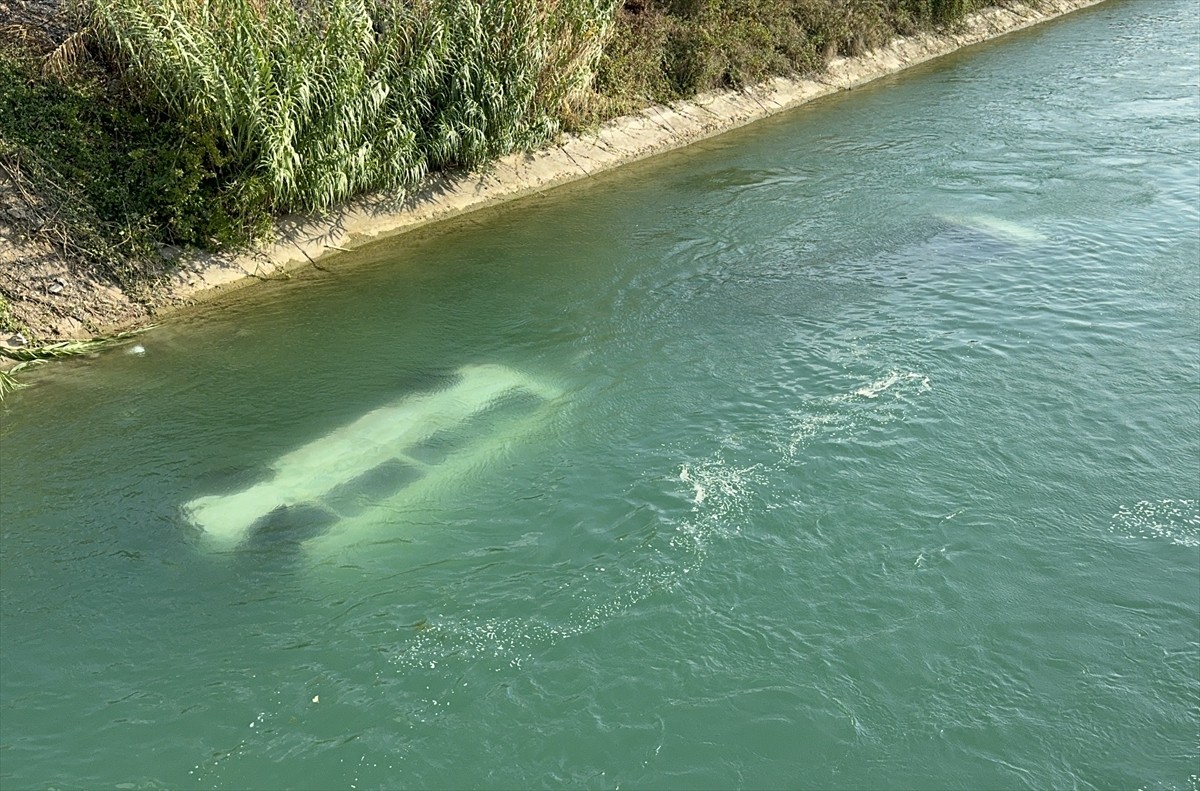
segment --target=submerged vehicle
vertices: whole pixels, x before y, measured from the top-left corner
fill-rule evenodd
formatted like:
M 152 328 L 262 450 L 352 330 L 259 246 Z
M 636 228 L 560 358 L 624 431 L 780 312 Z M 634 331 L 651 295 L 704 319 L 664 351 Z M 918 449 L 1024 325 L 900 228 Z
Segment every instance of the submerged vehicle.
M 983 235 L 998 242 L 1014 245 L 1022 245 L 1039 244 L 1047 241 L 1047 236 L 1035 227 L 987 214 L 942 214 L 935 215 L 936 219 L 954 228 Z
M 187 519 L 201 530 L 208 543 L 231 549 L 264 537 L 278 536 L 292 542 L 315 543 L 336 535 L 352 541 L 360 529 L 394 519 L 398 501 L 443 485 L 498 454 L 549 415 L 551 404 L 561 396 L 560 389 L 499 364 L 473 364 L 457 369 L 438 389 L 409 394 L 278 458 L 269 467 L 270 477 L 237 492 L 199 497 L 182 506 Z

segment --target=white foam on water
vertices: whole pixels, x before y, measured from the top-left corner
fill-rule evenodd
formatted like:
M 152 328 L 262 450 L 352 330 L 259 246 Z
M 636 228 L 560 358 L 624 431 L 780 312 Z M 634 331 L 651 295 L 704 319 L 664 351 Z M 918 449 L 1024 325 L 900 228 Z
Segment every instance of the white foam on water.
M 1137 791 L 1200 791 L 1200 774 L 1190 774 L 1187 779 L 1186 786 L 1166 785 L 1161 782 L 1141 784 L 1137 786 Z M 1198 759 L 1200 759 L 1200 745 L 1198 745 L 1197 752 Z
M 436 669 L 454 664 L 486 662 L 501 666 L 518 667 L 533 657 L 533 652 L 540 646 L 547 646 L 592 631 L 613 617 L 631 608 L 677 581 L 673 576 L 667 580 L 652 572 L 639 572 L 624 592 L 598 603 L 590 602 L 579 608 L 560 623 L 549 623 L 529 618 L 493 618 L 478 620 L 443 618 L 430 622 L 391 660 L 394 665 L 408 669 Z
M 880 395 L 890 390 L 896 385 L 910 384 L 915 382 L 919 383 L 919 390 L 926 391 L 932 389 L 929 378 L 923 374 L 914 372 L 903 372 L 892 370 L 887 375 L 853 391 L 852 395 L 863 398 L 876 398 Z
M 1148 540 L 1164 540 L 1175 545 L 1189 547 L 1200 547 L 1200 501 L 1192 499 L 1165 499 L 1156 501 L 1140 501 L 1131 505 L 1122 505 L 1110 519 L 1110 531 Z
M 890 422 L 900 416 L 893 408 L 902 402 L 931 391 L 933 387 L 930 378 L 923 373 L 892 369 L 885 375 L 847 392 L 810 400 L 806 408 L 792 412 L 787 439 L 781 445 L 784 462 L 794 462 L 802 449 L 819 439 L 834 439 L 847 436 L 859 430 L 862 423 L 869 422 L 877 424 Z
M 393 664 L 410 669 L 433 669 L 449 661 L 488 662 L 517 667 L 530 658 L 536 646 L 548 645 L 589 632 L 659 592 L 672 589 L 704 564 L 708 544 L 715 536 L 735 532 L 758 483 L 759 467 L 737 467 L 715 458 L 682 464 L 676 480 L 691 488 L 691 511 L 667 534 L 666 545 L 659 548 L 659 557 L 668 557 L 671 562 L 650 568 L 636 567 L 622 569 L 614 562 L 596 572 L 626 575 L 623 590 L 607 597 L 587 593 L 588 573 L 582 572 L 561 587 L 582 603 L 557 624 L 519 618 L 497 618 L 478 621 L 449 618 L 430 622 L 393 659 Z M 645 557 L 642 552 L 634 561 Z
M 834 412 L 809 414 L 798 417 L 788 439 L 785 455 L 790 458 L 816 438 L 823 435 L 836 435 L 851 424 L 849 418 L 846 414 Z
M 685 463 L 680 467 L 679 480 L 693 487 L 693 506 L 699 508 L 713 495 L 719 503 L 736 502 L 747 496 L 759 467 L 755 466 L 739 468 L 717 460 L 707 460 L 697 463 Z
M 752 497 L 763 482 L 764 469 L 759 465 L 739 467 L 717 458 L 682 464 L 678 475 L 679 481 L 693 488 L 691 514 L 678 525 L 669 543 L 673 549 L 685 551 L 693 557 L 696 569 L 703 562 L 708 542 L 712 537 L 722 534 L 735 533 Z M 684 564 L 684 574 L 694 569 Z
M 532 658 L 535 649 L 590 632 L 654 595 L 670 590 L 701 569 L 714 542 L 737 534 L 755 506 L 755 499 L 769 490 L 770 478 L 793 468 L 795 452 L 819 435 L 850 434 L 899 418 L 894 408 L 912 396 L 929 392 L 933 387 L 925 374 L 891 369 L 887 374 L 853 390 L 814 400 L 806 412 L 786 420 L 776 441 L 782 452 L 773 462 L 746 466 L 731 462 L 725 455 L 737 451 L 726 448 L 709 457 L 682 462 L 674 476 L 661 479 L 665 485 L 682 485 L 692 506 L 666 533 L 666 541 L 646 549 L 658 555 L 649 564 L 643 550 L 628 564 L 608 563 L 603 573 L 624 575 L 622 590 L 614 595 L 592 594 L 587 591 L 591 570 L 579 570 L 559 588 L 581 603 L 557 624 L 530 618 L 467 619 L 450 617 L 433 619 L 410 639 L 392 661 L 396 666 L 412 669 L 433 669 L 448 662 L 482 662 L 515 667 Z

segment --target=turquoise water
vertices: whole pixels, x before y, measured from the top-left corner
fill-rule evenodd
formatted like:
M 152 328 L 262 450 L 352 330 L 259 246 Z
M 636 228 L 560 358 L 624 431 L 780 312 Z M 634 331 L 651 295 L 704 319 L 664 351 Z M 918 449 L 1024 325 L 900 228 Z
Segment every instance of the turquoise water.
M 1200 778 L 1200 49 L 1192 0 L 1118 0 L 634 168 L 372 247 L 332 270 L 253 288 L 169 322 L 95 364 L 49 367 L 6 403 L 0 430 L 0 784 L 5 788 L 769 788 L 1198 788 Z

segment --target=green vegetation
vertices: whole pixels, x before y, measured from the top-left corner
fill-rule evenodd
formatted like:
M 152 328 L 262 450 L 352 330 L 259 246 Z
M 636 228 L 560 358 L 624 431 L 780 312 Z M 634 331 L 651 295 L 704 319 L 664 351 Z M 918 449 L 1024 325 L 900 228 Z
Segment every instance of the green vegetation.
M 26 386 L 15 378 L 15 375 L 25 369 L 46 363 L 52 360 L 97 353 L 122 344 L 129 339 L 153 327 L 149 326 L 133 330 L 84 340 L 64 341 L 34 347 L 0 348 L 0 357 L 20 361 L 8 370 L 0 370 L 0 402 L 7 393 Z
M 919 27 L 950 23 L 990 0 L 624 0 L 441 0 L 80 0 L 73 34 L 56 48 L 44 35 L 8 36 L 0 48 L 0 172 L 27 197 L 35 230 L 70 255 L 90 261 L 94 272 L 132 292 L 162 274 L 161 243 L 214 248 L 238 246 L 260 235 L 278 213 L 320 211 L 364 191 L 408 191 L 432 171 L 478 167 L 507 152 L 542 145 L 563 129 L 578 129 L 653 102 L 673 101 L 708 89 L 745 86 L 771 75 L 814 72 L 836 54 L 852 54 Z
M 37 362 L 94 353 L 115 346 L 152 328 L 153 325 L 133 330 L 82 340 L 63 341 L 35 347 L 10 348 L 0 349 L 0 356 L 24 362 Z
M 886 42 L 896 34 L 911 34 L 920 29 L 953 23 L 979 8 L 994 4 L 991 0 L 627 0 L 617 15 L 615 29 L 598 67 L 594 120 L 635 110 L 649 103 L 666 103 L 710 90 L 746 87 L 772 76 L 820 72 L 835 55 L 856 55 Z
M 253 238 L 278 213 L 319 210 L 363 191 L 411 189 L 431 170 L 474 167 L 517 148 L 535 146 L 550 138 L 586 91 L 613 15 L 612 0 L 511 0 L 477 3 L 435 0 L 367 6 L 362 0 L 332 0 L 298 8 L 289 0 L 95 0 L 80 25 L 91 45 L 90 57 L 62 58 L 63 47 L 49 53 L 10 47 L 0 55 L 0 164 L 26 182 L 33 194 L 52 199 L 47 214 L 71 226 L 103 274 L 124 285 L 147 278 L 144 263 L 155 242 L 181 243 L 210 248 L 235 245 Z
M 413 188 L 431 170 L 476 166 L 517 148 L 536 146 L 557 132 L 557 121 L 589 84 L 612 14 L 611 0 L 490 0 L 478 3 L 442 0 L 367 5 L 366 0 L 331 0 L 298 8 L 288 0 L 97 0 L 93 7 L 95 36 L 121 67 L 147 110 L 162 111 L 188 128 L 216 168 L 224 191 L 236 204 L 273 213 L 322 209 L 363 191 Z
M 93 280 L 119 285 L 131 298 L 147 297 L 169 266 L 164 244 L 233 249 L 263 236 L 280 213 L 321 211 L 356 195 L 381 190 L 401 196 L 435 171 L 478 168 L 511 151 L 539 147 L 563 130 L 579 131 L 614 116 L 714 89 L 745 87 L 770 76 L 819 72 L 835 55 L 855 55 L 898 34 L 951 23 L 995 0 L 68 0 L 75 16 L 57 44 L 39 25 L 0 25 L 0 218 L 26 236 L 49 244 Z M 0 376 L 0 395 L 16 386 L 12 373 L 54 357 L 91 352 L 125 336 L 93 344 L 67 343 L 0 351 L 19 365 Z M 0 278 L 0 331 L 38 338 L 15 308 L 22 296 Z
M 16 319 L 12 314 L 11 308 L 6 298 L 0 293 L 0 332 L 11 333 L 25 332 L 25 328 Z
M 203 231 L 220 221 L 220 196 L 214 179 L 202 180 L 194 170 L 175 164 L 190 153 L 184 132 L 172 140 L 170 123 L 156 124 L 115 104 L 95 100 L 86 89 L 70 89 L 54 84 L 33 84 L 21 79 L 10 63 L 0 62 L 0 174 L 23 199 L 23 210 L 30 233 L 49 242 L 68 255 L 87 260 L 96 274 L 133 292 L 159 271 L 152 255 L 154 241 L 168 239 L 205 246 L 212 241 Z

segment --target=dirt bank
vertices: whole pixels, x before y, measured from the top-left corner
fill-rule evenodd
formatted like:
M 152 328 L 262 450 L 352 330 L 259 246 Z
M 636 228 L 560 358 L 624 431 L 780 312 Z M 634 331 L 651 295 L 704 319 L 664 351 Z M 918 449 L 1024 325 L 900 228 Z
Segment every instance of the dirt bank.
M 815 79 L 775 79 L 746 91 L 709 94 L 668 107 L 656 106 L 609 122 L 590 134 L 565 137 L 558 145 L 538 151 L 507 156 L 483 174 L 433 178 L 422 190 L 400 202 L 382 195 L 364 198 L 319 218 L 289 217 L 277 222 L 276 242 L 247 254 L 229 257 L 187 254 L 163 287 L 137 301 L 102 283 L 45 239 L 18 235 L 16 219 L 30 208 L 27 197 L 0 175 L 0 281 L 14 325 L 27 327 L 33 336 L 45 339 L 78 337 L 127 328 L 168 312 L 174 306 L 211 298 L 224 290 L 319 261 L 322 267 L 337 267 L 336 253 L 428 223 L 563 184 L 710 137 L 835 92 L 846 90 L 956 50 L 1096 4 L 1104 0 L 1042 0 L 1032 5 L 1015 3 L 976 14 L 952 30 L 895 39 L 886 46 L 858 57 L 833 59 L 826 73 Z

